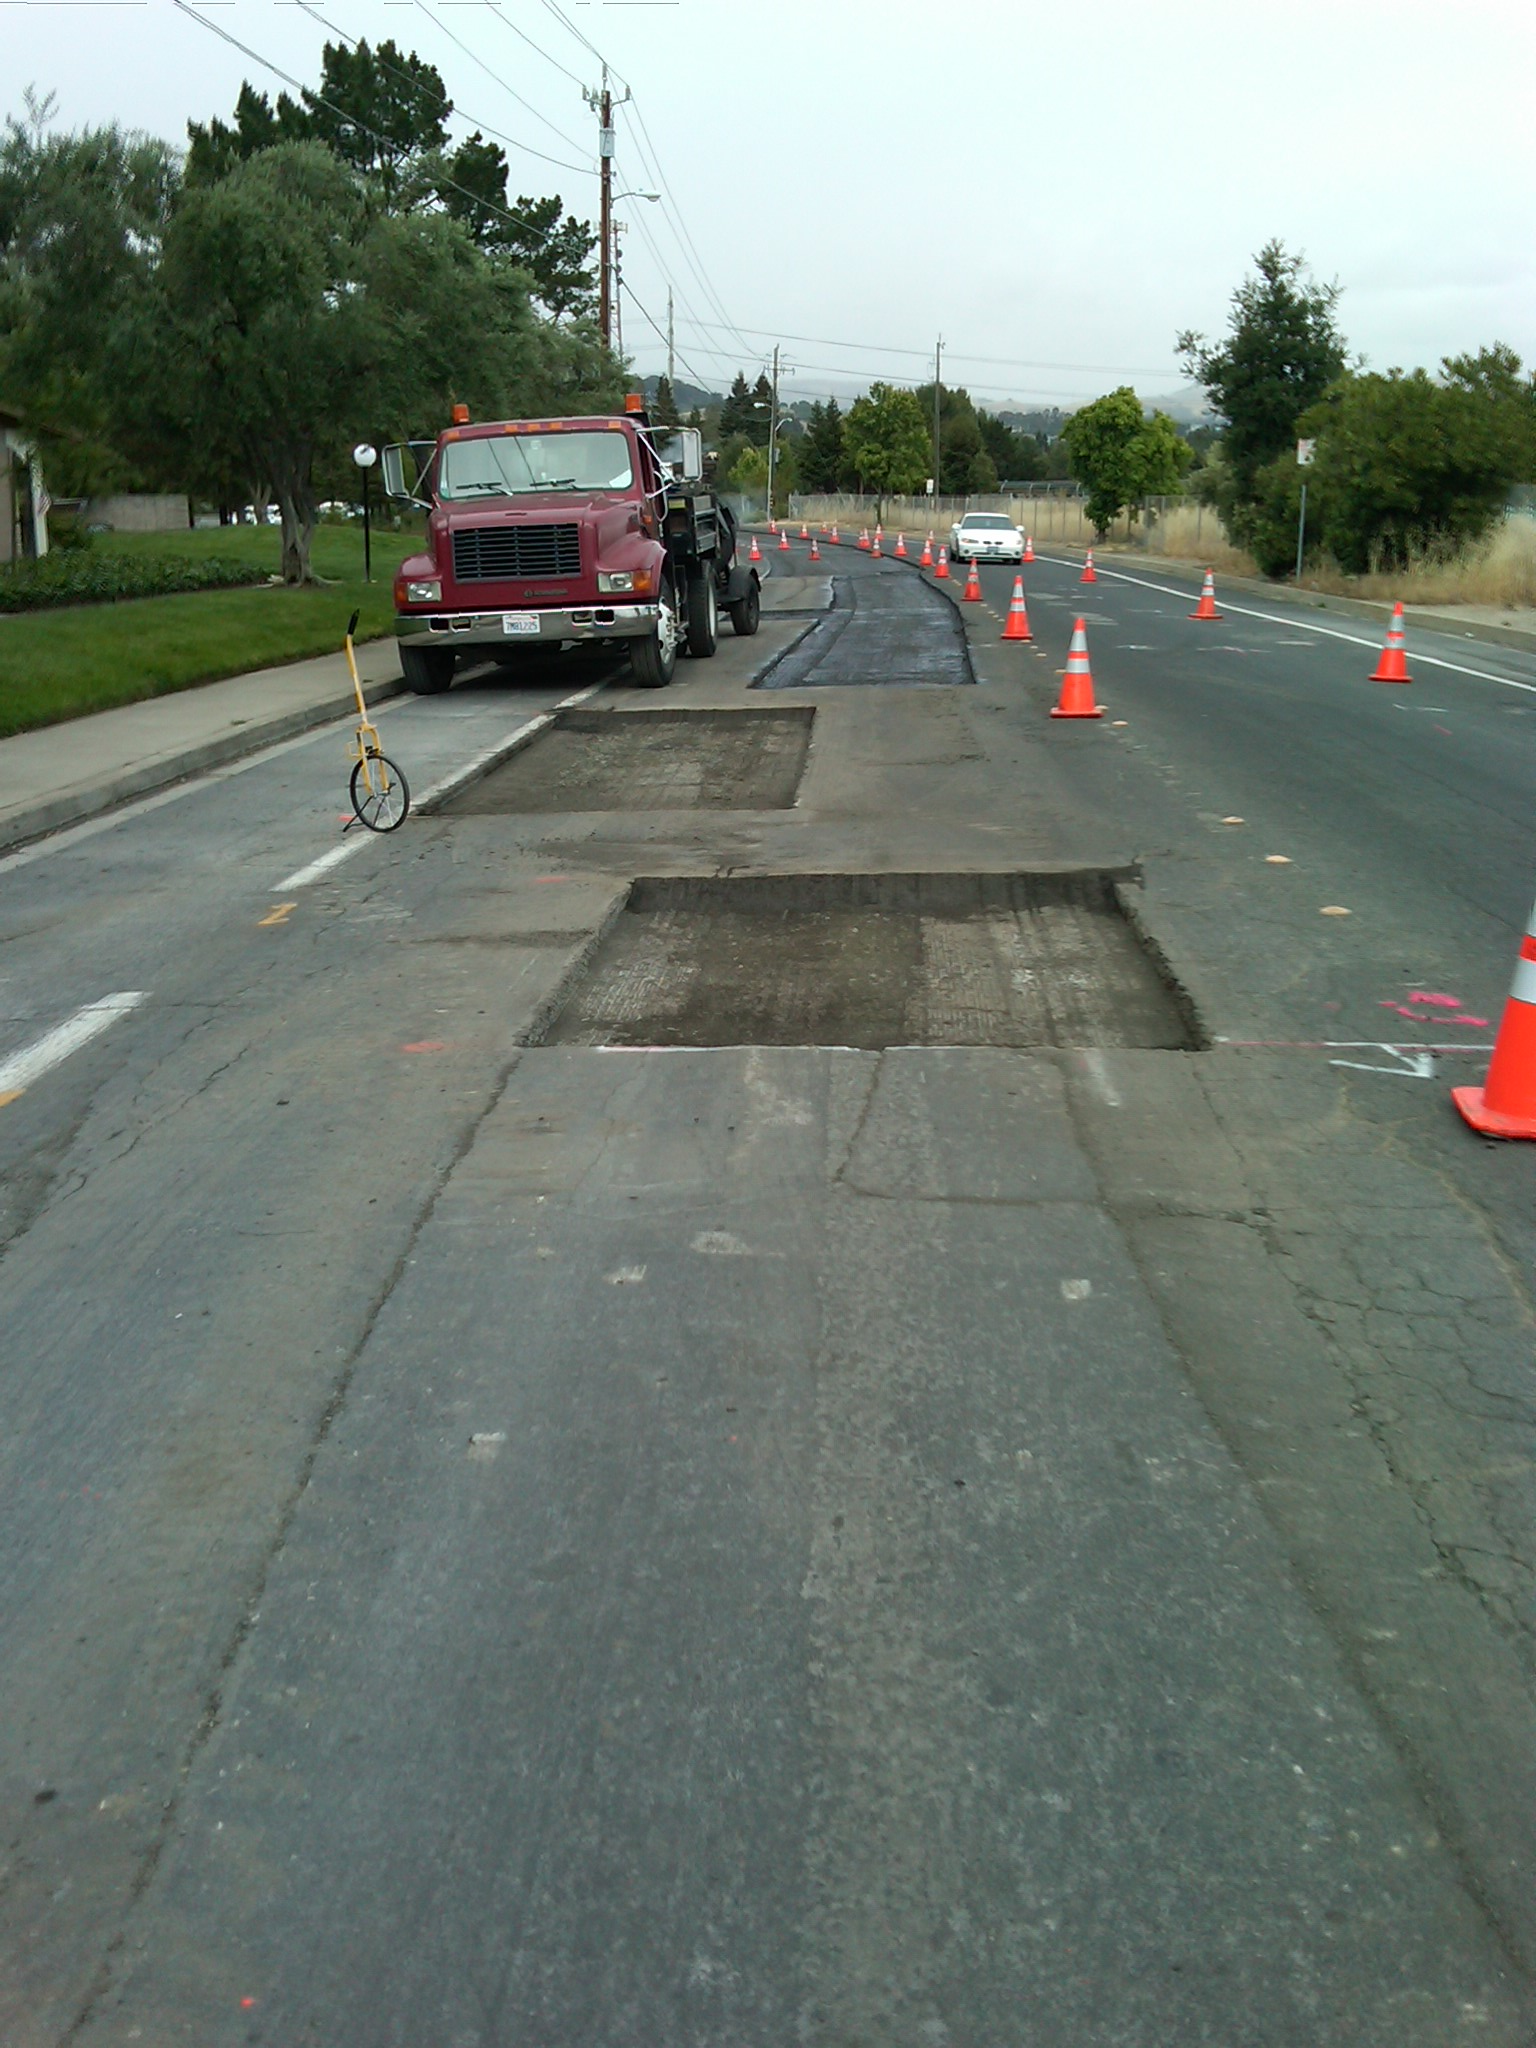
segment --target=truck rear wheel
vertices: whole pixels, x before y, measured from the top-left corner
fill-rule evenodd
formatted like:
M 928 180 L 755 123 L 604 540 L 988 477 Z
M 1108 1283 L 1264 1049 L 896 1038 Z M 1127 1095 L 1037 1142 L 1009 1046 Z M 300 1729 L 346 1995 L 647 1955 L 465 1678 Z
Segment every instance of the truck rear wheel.
M 654 630 L 645 637 L 631 640 L 629 646 L 632 675 L 637 687 L 663 688 L 673 680 L 682 630 L 677 614 L 675 592 L 671 581 L 662 583 L 658 606 L 659 615 Z
M 690 576 L 688 584 L 686 641 L 688 653 L 696 659 L 714 655 L 718 645 L 718 609 L 712 562 L 706 562 L 702 568 Z
M 408 688 L 418 694 L 438 694 L 448 690 L 452 682 L 456 656 L 451 650 L 423 649 L 401 643 L 398 650 L 403 676 Z
M 729 606 L 729 613 L 735 635 L 749 638 L 757 632 L 760 619 L 760 591 L 755 579 L 747 594 Z

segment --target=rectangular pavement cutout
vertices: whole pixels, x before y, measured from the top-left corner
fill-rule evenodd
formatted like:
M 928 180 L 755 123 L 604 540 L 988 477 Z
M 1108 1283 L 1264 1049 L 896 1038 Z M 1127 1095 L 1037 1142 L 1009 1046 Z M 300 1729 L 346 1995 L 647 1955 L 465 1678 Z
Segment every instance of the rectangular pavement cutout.
M 1075 870 L 999 873 L 642 878 L 546 1034 L 546 1043 L 623 1046 L 830 1045 L 878 1050 L 893 1045 L 1193 1048 L 1201 1042 L 1188 998 L 1169 981 L 1124 914 L 1117 885 L 1135 879 L 1130 870 Z
M 651 712 L 565 712 L 547 733 L 443 807 L 447 815 L 561 813 L 615 810 L 774 809 L 793 806 L 808 752 L 815 710 L 806 707 L 780 711 L 659 709 Z

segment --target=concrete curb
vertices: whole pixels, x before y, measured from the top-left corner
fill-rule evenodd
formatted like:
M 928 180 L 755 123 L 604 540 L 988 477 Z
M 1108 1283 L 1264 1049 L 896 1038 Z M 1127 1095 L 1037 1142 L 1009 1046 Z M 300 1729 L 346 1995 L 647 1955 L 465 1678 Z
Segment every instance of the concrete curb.
M 355 700 L 349 687 L 345 693 L 268 718 L 128 769 L 90 785 L 60 793 L 0 820 L 0 851 L 8 851 L 74 825 L 311 730 L 355 716 Z M 367 683 L 370 705 L 404 694 L 405 682 L 397 676 Z

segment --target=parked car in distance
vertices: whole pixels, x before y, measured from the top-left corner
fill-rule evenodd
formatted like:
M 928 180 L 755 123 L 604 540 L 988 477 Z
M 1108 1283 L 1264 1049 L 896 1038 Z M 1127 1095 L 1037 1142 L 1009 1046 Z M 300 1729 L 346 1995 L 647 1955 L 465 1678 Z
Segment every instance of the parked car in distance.
M 1004 514 L 982 512 L 966 513 L 950 528 L 949 551 L 952 560 L 1003 560 L 1022 563 L 1025 536 Z

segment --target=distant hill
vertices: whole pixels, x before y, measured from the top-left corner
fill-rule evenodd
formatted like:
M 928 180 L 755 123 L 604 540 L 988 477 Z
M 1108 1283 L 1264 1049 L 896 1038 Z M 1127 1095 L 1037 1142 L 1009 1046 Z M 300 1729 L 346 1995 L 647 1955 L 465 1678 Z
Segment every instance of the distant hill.
M 703 409 L 720 405 L 723 400 L 723 394 L 703 389 L 679 377 L 673 384 L 674 401 L 684 416 L 696 407 Z M 648 400 L 653 400 L 660 377 L 658 373 L 645 376 L 641 381 L 644 394 Z

